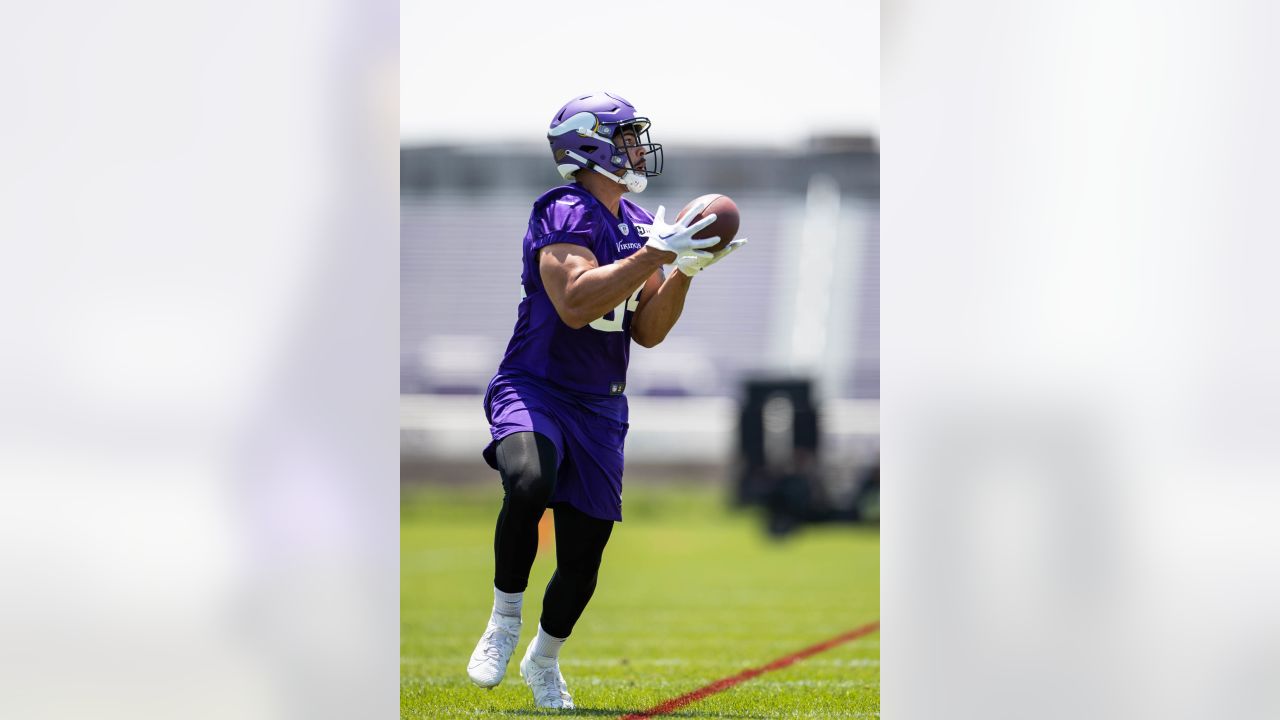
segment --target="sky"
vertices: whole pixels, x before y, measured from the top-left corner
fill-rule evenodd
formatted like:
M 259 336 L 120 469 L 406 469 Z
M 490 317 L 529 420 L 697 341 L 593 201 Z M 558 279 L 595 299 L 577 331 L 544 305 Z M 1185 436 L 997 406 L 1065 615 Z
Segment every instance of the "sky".
M 401 140 L 403 144 L 470 142 L 541 142 L 553 113 L 574 96 L 603 89 L 622 95 L 653 121 L 653 141 L 694 141 L 705 144 L 786 146 L 800 144 L 814 134 L 879 133 L 879 3 L 875 0 L 798 0 L 761 11 L 746 11 L 748 3 L 665 0 L 638 3 L 626 11 L 623 4 L 571 4 L 566 10 L 549 3 L 487 3 L 473 1 L 451 5 L 445 21 L 438 2 L 407 0 L 401 4 Z

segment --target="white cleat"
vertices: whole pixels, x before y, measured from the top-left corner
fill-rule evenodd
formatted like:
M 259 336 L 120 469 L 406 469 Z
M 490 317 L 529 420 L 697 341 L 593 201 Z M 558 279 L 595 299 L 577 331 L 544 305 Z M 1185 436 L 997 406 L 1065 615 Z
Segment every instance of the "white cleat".
M 532 653 L 533 643 L 532 641 L 520 664 L 520 674 L 533 692 L 536 704 L 540 708 L 574 709 L 574 705 L 563 676 L 559 670 L 558 661 L 546 666 L 534 660 Z
M 473 683 L 484 688 L 491 688 L 499 684 L 503 678 L 510 660 L 518 643 L 521 626 L 520 618 L 501 615 L 495 613 L 491 617 L 485 631 L 472 654 L 468 666 L 468 674 Z

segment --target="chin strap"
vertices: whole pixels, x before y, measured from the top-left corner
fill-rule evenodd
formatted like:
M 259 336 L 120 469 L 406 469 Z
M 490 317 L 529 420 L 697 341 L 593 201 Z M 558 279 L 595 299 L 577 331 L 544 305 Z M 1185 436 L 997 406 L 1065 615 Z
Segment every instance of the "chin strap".
M 647 177 L 640 175 L 629 169 L 620 177 L 609 172 L 599 165 L 592 165 L 594 169 L 619 184 L 626 186 L 630 192 L 641 193 L 647 188 Z
M 628 168 L 623 175 L 619 177 L 598 164 L 587 159 L 571 151 L 567 151 L 566 155 L 573 158 L 587 167 L 596 171 L 602 175 L 619 184 L 626 186 L 629 191 L 637 193 L 643 192 L 647 186 L 647 177 L 636 173 Z

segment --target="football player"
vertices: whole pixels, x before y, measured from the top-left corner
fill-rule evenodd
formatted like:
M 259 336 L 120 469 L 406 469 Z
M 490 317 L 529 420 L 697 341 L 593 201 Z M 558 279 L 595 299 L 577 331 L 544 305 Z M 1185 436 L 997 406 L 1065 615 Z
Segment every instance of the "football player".
M 720 238 L 696 239 L 692 236 L 715 221 L 713 214 L 691 223 L 706 205 L 696 205 L 676 223 L 667 223 L 663 206 L 653 216 L 623 196 L 644 191 L 649 178 L 662 173 L 662 146 L 649 141 L 649 121 L 620 96 L 602 92 L 572 99 L 555 114 L 547 135 L 558 171 L 567 182 L 535 200 L 523 242 L 522 296 L 512 337 L 483 402 L 493 439 L 483 452 L 487 463 L 500 473 L 504 496 L 495 531 L 494 605 L 488 624 L 469 661 L 468 674 L 477 686 L 494 687 L 502 680 L 520 636 L 522 598 L 538 545 L 538 524 L 547 506 L 554 508 L 557 567 L 546 589 L 537 631 L 519 666 L 539 708 L 573 708 L 573 702 L 558 665 L 559 652 L 594 592 L 603 551 L 616 521 L 620 521 L 624 441 L 628 426 L 626 372 L 632 340 L 648 348 L 660 344 L 679 318 L 693 277 L 745 244 L 744 237 L 714 254 L 700 249 L 717 244 Z M 677 271 L 664 276 L 662 265 L 674 264 Z

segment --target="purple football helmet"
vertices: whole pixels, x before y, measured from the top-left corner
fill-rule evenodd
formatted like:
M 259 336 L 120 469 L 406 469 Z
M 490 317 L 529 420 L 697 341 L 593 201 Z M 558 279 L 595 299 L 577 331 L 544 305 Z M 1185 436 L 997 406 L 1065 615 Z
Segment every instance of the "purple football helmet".
M 634 106 L 619 96 L 604 92 L 599 92 L 576 98 L 564 105 L 553 118 L 548 133 L 548 138 L 558 170 L 567 181 L 580 169 L 592 169 L 635 192 L 642 192 L 647 185 L 647 178 L 661 174 L 662 168 L 662 145 L 649 142 L 648 130 L 650 123 L 648 118 L 637 116 Z M 618 148 L 612 140 L 625 128 L 635 131 L 637 143 Z M 631 163 L 628 147 L 643 147 L 644 154 L 638 168 Z

